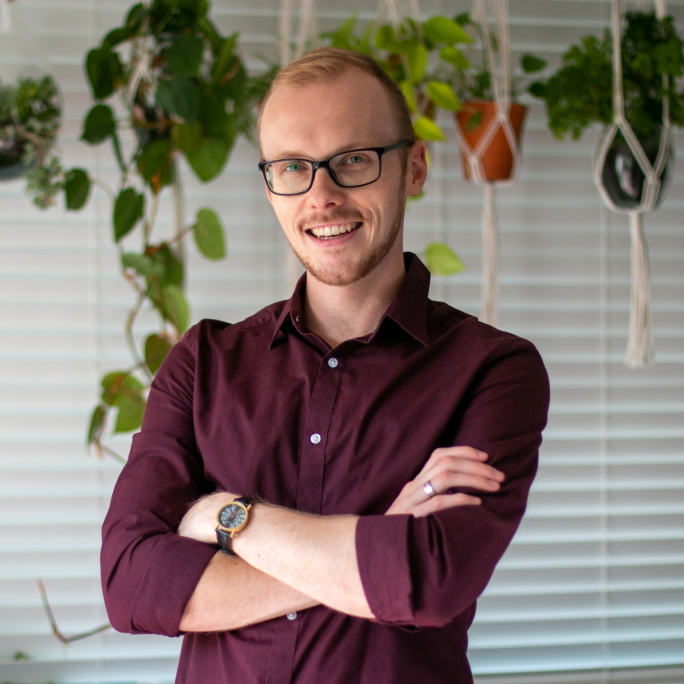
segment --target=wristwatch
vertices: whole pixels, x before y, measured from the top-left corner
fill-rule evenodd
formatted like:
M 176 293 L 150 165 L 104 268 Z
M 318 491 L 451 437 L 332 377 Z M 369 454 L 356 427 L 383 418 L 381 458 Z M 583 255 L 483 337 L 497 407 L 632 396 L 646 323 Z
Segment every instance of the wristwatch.
M 219 511 L 218 516 L 216 530 L 217 541 L 222 551 L 228 554 L 235 555 L 232 549 L 232 540 L 233 536 L 247 525 L 249 518 L 249 512 L 253 502 L 247 497 L 237 497 Z

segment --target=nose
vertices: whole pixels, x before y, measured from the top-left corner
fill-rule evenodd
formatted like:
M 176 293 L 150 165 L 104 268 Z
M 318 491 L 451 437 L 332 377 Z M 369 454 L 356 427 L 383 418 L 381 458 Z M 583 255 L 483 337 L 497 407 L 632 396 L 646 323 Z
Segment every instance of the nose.
M 312 186 L 307 194 L 310 206 L 320 208 L 331 206 L 340 205 L 344 200 L 344 189 L 334 181 L 327 167 L 320 166 L 315 169 Z

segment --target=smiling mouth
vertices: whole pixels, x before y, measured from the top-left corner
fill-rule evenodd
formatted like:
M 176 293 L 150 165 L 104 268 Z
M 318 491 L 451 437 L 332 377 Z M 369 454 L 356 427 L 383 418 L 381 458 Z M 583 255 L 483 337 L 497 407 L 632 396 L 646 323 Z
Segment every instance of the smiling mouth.
M 351 223 L 331 225 L 320 226 L 307 230 L 308 233 L 316 238 L 325 240 L 335 238 L 352 232 L 356 230 L 361 226 L 361 222 L 351 222 Z

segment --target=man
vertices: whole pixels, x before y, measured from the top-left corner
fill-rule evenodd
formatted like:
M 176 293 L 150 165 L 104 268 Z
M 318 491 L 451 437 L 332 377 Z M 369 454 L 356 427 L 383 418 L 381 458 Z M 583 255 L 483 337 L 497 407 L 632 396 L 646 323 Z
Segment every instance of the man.
M 548 405 L 548 379 L 536 350 L 528 342 L 479 323 L 475 318 L 427 298 L 429 274 L 417 258 L 401 251 L 405 199 L 420 192 L 426 177 L 425 148 L 414 136 L 404 98 L 371 59 L 328 47 L 305 55 L 278 74 L 260 113 L 261 167 L 269 200 L 293 249 L 307 270 L 293 296 L 235 325 L 203 320 L 174 349 L 155 379 L 143 424 L 116 487 L 103 532 L 103 588 L 114 628 L 132 633 L 185 634 L 177 682 L 200 684 L 239 683 L 472 682 L 465 649 L 476 601 L 519 524 L 533 477 Z

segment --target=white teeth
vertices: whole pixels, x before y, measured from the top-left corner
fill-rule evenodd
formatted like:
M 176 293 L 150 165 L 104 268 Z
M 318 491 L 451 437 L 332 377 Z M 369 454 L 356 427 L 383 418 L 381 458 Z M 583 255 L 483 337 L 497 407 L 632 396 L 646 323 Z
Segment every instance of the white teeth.
M 351 232 L 360 226 L 360 224 L 354 223 L 349 223 L 347 224 L 319 227 L 311 229 L 311 233 L 318 238 L 327 238 Z

